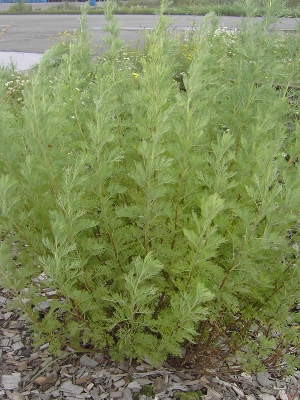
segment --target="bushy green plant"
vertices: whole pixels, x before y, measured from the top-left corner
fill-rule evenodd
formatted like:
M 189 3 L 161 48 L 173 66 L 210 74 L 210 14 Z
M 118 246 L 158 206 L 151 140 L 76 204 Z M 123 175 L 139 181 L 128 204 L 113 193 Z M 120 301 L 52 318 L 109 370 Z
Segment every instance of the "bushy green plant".
M 19 0 L 18 3 L 16 3 L 10 6 L 8 10 L 9 13 L 30 13 L 32 12 L 32 8 L 30 4 L 26 4 L 25 0 Z
M 274 13 L 282 17 L 298 17 L 300 13 L 299 3 L 298 0 L 242 0 L 171 0 L 165 12 L 172 15 L 205 15 L 211 12 L 214 12 L 218 15 L 244 16 L 248 15 L 249 8 L 256 10 L 255 15 L 259 16 L 265 15 L 271 7 L 274 12 L 271 18 L 275 17 Z M 80 14 L 82 6 L 78 6 L 71 1 L 63 1 L 59 4 L 54 5 L 50 5 L 46 8 L 32 8 L 30 4 L 25 4 L 23 0 L 23 3 L 13 5 L 6 11 L 2 11 L 2 13 L 25 13 L 32 12 L 36 14 L 46 14 L 50 13 L 69 14 Z M 115 9 L 116 14 L 152 14 L 156 12 L 159 2 L 158 0 L 119 0 Z M 100 1 L 94 6 L 89 7 L 89 14 L 103 14 L 105 3 Z
M 78 4 L 75 4 L 69 1 L 63 1 L 59 4 L 57 4 L 49 6 L 47 10 L 48 12 L 71 11 L 75 11 L 80 12 L 80 8 L 82 7 L 78 6 Z
M 0 85 L 1 110 L 0 195 L 2 241 L 1 250 L 1 282 L 15 290 L 19 306 L 29 315 L 38 343 L 48 339 L 54 352 L 68 344 L 76 349 L 86 344 L 108 352 L 115 359 L 149 357 L 153 363 L 161 362 L 170 354 L 181 356 L 184 343 L 197 343 L 198 350 L 226 345 L 235 351 L 244 345 L 241 357 L 253 369 L 283 357 L 291 343 L 299 343 L 299 332 L 291 321 L 289 311 L 299 299 L 299 249 L 297 245 L 299 214 L 299 132 L 297 94 L 292 92 L 298 76 L 300 52 L 294 38 L 265 33 L 264 27 L 253 27 L 250 20 L 240 33 L 218 31 L 215 16 L 209 16 L 201 30 L 194 29 L 185 42 L 167 33 L 169 21 L 161 12 L 159 23 L 148 37 L 144 52 L 131 54 L 119 41 L 117 24 L 112 14 L 113 8 L 107 4 L 109 50 L 94 64 L 83 18 L 81 30 L 67 46 L 60 44 L 48 51 L 23 89 L 23 102 L 17 115 L 7 100 L 5 84 Z M 49 300 L 49 311 L 41 315 L 39 307 L 45 286 L 56 288 L 59 297 Z M 20 253 L 17 266 L 10 256 L 12 233 L 25 247 Z M 293 52 L 292 60 L 285 64 L 286 52 Z M 173 78 L 181 74 L 181 85 Z M 186 56 L 178 57 L 183 48 Z

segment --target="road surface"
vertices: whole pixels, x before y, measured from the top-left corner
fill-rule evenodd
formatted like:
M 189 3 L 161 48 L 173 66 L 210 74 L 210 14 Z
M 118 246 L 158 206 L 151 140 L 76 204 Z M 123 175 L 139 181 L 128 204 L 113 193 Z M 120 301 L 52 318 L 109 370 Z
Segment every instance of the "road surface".
M 59 32 L 66 32 L 73 33 L 79 26 L 79 15 L 0 15 L 0 32 L 10 24 L 12 24 L 0 38 L 0 51 L 29 52 L 42 53 L 56 42 L 59 36 Z M 134 47 L 142 45 L 145 31 L 153 29 L 158 19 L 157 15 L 117 15 L 116 17 L 121 25 L 121 30 L 120 35 L 127 45 Z M 100 53 L 104 45 L 103 38 L 105 34 L 103 29 L 107 24 L 104 15 L 87 15 L 87 22 L 88 28 L 91 34 L 91 39 L 93 48 L 96 53 Z M 170 28 L 178 30 L 190 29 L 194 22 L 197 27 L 203 23 L 204 17 L 200 16 L 171 16 L 172 24 Z M 274 28 L 281 30 L 293 30 L 297 29 L 297 23 L 296 19 L 290 18 L 284 18 L 278 22 Z M 237 17 L 221 17 L 219 23 L 219 27 L 238 28 L 243 18 Z M 5 9 L 9 5 L 6 3 L 0 3 L 0 11 Z M 42 4 L 32 3 L 36 7 L 44 7 L 50 3 Z

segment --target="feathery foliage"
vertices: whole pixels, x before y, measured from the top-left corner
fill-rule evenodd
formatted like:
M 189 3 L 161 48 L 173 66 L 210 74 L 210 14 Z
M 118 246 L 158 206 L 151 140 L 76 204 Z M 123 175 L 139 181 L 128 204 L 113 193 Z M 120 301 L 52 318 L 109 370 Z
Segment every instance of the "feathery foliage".
M 249 18 L 239 33 L 218 30 L 216 17 L 210 14 L 201 29 L 194 28 L 183 36 L 168 33 L 169 19 L 163 15 L 165 4 L 161 6 L 159 23 L 147 37 L 144 52 L 129 51 L 118 38 L 119 27 L 113 15 L 113 6 L 107 1 L 107 52 L 94 62 L 83 15 L 80 31 L 67 43 L 59 43 L 47 52 L 39 65 L 20 86 L 7 86 L 8 72 L 2 69 L 0 86 L 1 132 L 0 168 L 1 282 L 15 291 L 19 305 L 29 316 L 38 341 L 50 340 L 52 352 L 69 345 L 76 349 L 87 344 L 107 352 L 115 359 L 148 357 L 153 363 L 160 363 L 170 354 L 181 356 L 183 344 L 190 343 L 199 351 L 227 346 L 238 354 L 248 369 L 258 369 L 262 364 L 275 366 L 278 359 L 287 356 L 291 369 L 298 358 L 289 353 L 289 345 L 299 343 L 299 332 L 290 310 L 299 299 L 299 253 L 298 236 L 300 203 L 299 156 L 299 70 L 300 50 L 298 36 L 267 33 L 265 25 L 254 25 Z M 58 290 L 57 298 L 50 299 L 48 312 L 42 315 L 39 308 L 45 286 Z M 23 248 L 16 263 L 10 256 L 10 246 L 15 237 Z

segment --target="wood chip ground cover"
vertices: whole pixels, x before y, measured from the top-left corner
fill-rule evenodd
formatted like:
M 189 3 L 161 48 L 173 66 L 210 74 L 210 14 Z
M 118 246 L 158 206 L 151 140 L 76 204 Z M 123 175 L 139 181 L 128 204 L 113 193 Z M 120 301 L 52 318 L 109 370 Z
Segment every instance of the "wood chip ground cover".
M 76 353 L 71 350 L 65 352 L 61 358 L 54 358 L 47 350 L 47 342 L 34 351 L 32 347 L 32 338 L 22 315 L 17 311 L 8 311 L 8 305 L 11 300 L 9 291 L 1 288 L 0 295 L 0 398 L 12 400 L 90 399 L 94 400 L 111 399 L 134 400 L 170 399 L 187 400 L 201 399 L 206 400 L 230 399 L 265 400 L 299 400 L 300 378 L 300 371 L 295 370 L 294 375 L 280 379 L 276 378 L 267 372 L 250 375 L 241 372 L 233 373 L 222 368 L 206 369 L 199 365 L 189 369 L 175 368 L 167 363 L 155 369 L 145 362 L 134 366 L 125 362 L 117 363 L 112 361 L 101 354 L 82 354 Z

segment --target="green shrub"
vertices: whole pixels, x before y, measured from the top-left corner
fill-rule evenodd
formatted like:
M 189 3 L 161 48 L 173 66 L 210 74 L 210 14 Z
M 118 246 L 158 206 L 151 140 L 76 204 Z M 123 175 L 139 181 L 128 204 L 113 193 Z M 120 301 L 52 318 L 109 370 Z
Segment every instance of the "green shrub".
M 298 0 L 201 0 L 174 0 L 169 2 L 166 13 L 173 15 L 205 15 L 210 12 L 214 12 L 218 15 L 244 16 L 248 14 L 249 7 L 256 9 L 255 16 L 263 16 L 269 8 L 279 11 L 278 16 L 287 17 L 299 17 L 300 11 Z M 59 4 L 50 5 L 42 9 L 32 8 L 30 4 L 25 4 L 25 0 L 20 0 L 19 4 L 14 4 L 8 9 L 7 13 L 27 13 L 32 12 L 36 14 L 80 14 L 82 6 L 88 8 L 90 14 L 103 14 L 104 2 L 100 1 L 94 6 L 89 6 L 88 1 L 79 6 L 72 1 L 63 1 Z M 159 0 L 116 0 L 115 14 L 155 14 L 159 6 Z M 6 11 L 1 12 L 6 14 Z
M 62 11 L 79 11 L 80 13 L 80 9 L 81 7 L 69 1 L 64 1 L 59 4 L 53 5 L 47 8 L 49 12 Z
M 209 16 L 201 30 L 194 28 L 184 38 L 167 34 L 168 19 L 162 15 L 154 31 L 148 36 L 144 52 L 128 51 L 118 39 L 119 26 L 113 16 L 111 3 L 106 3 L 108 51 L 94 63 L 83 17 L 81 29 L 69 43 L 57 45 L 45 54 L 39 66 L 33 70 L 22 92 L 23 99 L 17 113 L 2 77 L 0 88 L 1 107 L 0 196 L 2 241 L 1 254 L 1 282 L 14 290 L 20 308 L 27 312 L 36 338 L 35 344 L 50 340 L 52 352 L 69 345 L 75 349 L 88 345 L 108 352 L 115 359 L 149 357 L 153 363 L 161 362 L 170 354 L 181 356 L 185 343 L 195 343 L 195 350 L 228 348 L 237 351 L 247 369 L 258 369 L 263 364 L 270 366 L 287 355 L 290 368 L 295 364 L 288 346 L 299 344 L 299 334 L 289 309 L 299 300 L 299 248 L 297 243 L 300 205 L 298 91 L 296 86 L 299 68 L 300 50 L 298 37 L 266 33 L 266 25 L 253 26 L 250 20 L 239 33 L 217 30 L 215 17 Z M 39 303 L 44 299 L 44 288 L 56 288 L 57 296 L 49 300 L 48 312 L 41 313 Z M 21 248 L 17 264 L 11 258 L 11 242 L 18 239 Z
M 9 7 L 8 12 L 9 13 L 31 13 L 32 11 L 32 7 L 30 4 L 26 4 L 25 0 L 19 0 L 19 2 L 14 4 Z

